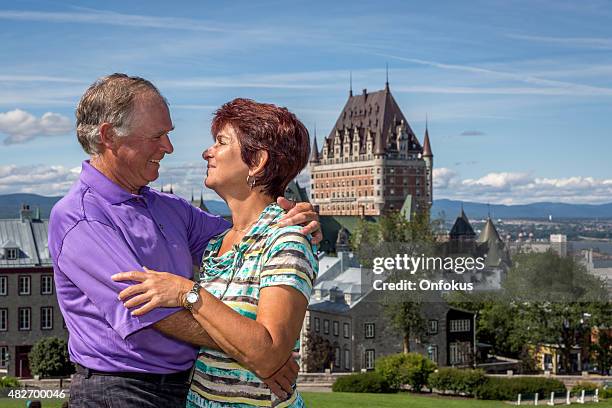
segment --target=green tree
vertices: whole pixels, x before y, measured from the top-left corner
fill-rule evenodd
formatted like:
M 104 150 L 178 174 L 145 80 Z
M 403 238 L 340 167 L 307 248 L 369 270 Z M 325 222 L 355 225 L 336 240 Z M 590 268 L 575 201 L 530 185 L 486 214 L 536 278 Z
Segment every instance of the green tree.
M 54 337 L 45 337 L 36 342 L 28 356 L 31 370 L 34 375 L 38 375 L 42 377 L 61 376 L 66 376 L 74 373 L 74 365 L 70 362 L 68 353 L 67 344 L 65 340 Z
M 398 254 L 420 255 L 431 253 L 434 240 L 434 235 L 433 231 L 435 223 L 430 223 L 428 213 L 415 213 L 410 221 L 401 212 L 395 211 L 379 217 L 376 222 L 361 220 L 352 236 L 352 246 L 364 267 L 371 267 L 373 257 L 388 257 L 393 258 Z M 425 331 L 426 323 L 422 315 L 422 299 L 416 292 L 404 293 L 401 297 L 396 294 L 384 298 L 382 302 L 384 312 L 393 327 L 402 335 L 403 353 L 410 353 L 410 339 L 421 337 Z M 395 271 L 388 281 L 399 280 L 404 278 L 413 279 L 411 275 L 406 276 L 407 272 Z
M 513 309 L 517 328 L 525 331 L 526 340 L 531 343 L 545 343 L 558 344 L 561 358 L 561 364 L 567 372 L 572 371 L 571 362 L 571 350 L 575 347 L 588 348 L 591 328 L 602 324 L 609 325 L 612 314 L 612 308 L 608 301 L 606 288 L 598 278 L 588 273 L 583 265 L 571 257 L 564 257 L 552 251 L 542 253 L 517 254 L 503 286 L 505 299 L 513 305 L 518 305 Z M 586 354 L 585 361 L 589 358 Z
M 307 350 L 305 362 L 309 372 L 321 372 L 330 367 L 335 357 L 335 351 L 330 341 L 317 334 L 309 331 L 306 335 L 306 350 Z

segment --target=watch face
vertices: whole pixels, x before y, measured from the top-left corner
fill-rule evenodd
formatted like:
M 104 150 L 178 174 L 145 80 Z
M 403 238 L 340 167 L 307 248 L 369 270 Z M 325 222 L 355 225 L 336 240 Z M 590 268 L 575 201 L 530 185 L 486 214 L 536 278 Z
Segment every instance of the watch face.
M 191 292 L 186 297 L 187 302 L 192 303 L 196 303 L 199 297 L 197 293 Z

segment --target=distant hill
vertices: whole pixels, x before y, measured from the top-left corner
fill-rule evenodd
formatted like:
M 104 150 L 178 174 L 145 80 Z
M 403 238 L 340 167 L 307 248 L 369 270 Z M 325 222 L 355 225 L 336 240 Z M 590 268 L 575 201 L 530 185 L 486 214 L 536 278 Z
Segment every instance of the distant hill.
M 518 218 L 548 218 L 550 214 L 553 218 L 612 218 L 612 203 L 596 205 L 578 204 L 552 203 L 543 202 L 521 205 L 490 205 L 490 212 L 492 217 L 505 219 Z M 48 218 L 52 207 L 62 197 L 49 197 L 32 194 L 9 194 L 0 196 L 0 218 L 19 218 L 19 210 L 22 203 L 29 204 L 32 209 L 40 208 L 42 218 Z M 489 207 L 486 203 L 468 202 L 463 202 L 455 200 L 442 199 L 435 200 L 431 213 L 433 217 L 437 217 L 443 211 L 446 219 L 453 220 L 460 212 L 462 203 L 465 211 L 469 218 L 485 218 L 489 212 Z M 229 215 L 229 210 L 225 202 L 218 200 L 209 200 L 204 202 L 211 213 L 221 215 Z
M 466 202 L 444 199 L 435 200 L 431 213 L 433 217 L 438 217 L 441 212 L 444 212 L 446 219 L 455 219 L 460 213 L 462 204 L 468 218 L 485 218 L 490 213 L 492 218 L 512 219 L 521 218 L 526 218 L 539 219 L 548 218 L 550 214 L 554 218 L 612 218 L 612 203 L 596 205 L 582 204 L 572 204 L 545 202 L 520 205 L 503 205 L 491 204 L 490 208 L 486 203 Z
M 35 211 L 39 207 L 43 219 L 49 218 L 50 212 L 52 208 L 62 197 L 50 197 L 33 194 L 19 194 L 0 195 L 0 219 L 16 219 L 20 216 L 19 212 L 22 204 L 29 204 L 31 209 Z M 205 201 L 205 204 L 211 213 L 221 215 L 225 215 L 229 214 L 229 209 L 224 201 L 216 200 Z

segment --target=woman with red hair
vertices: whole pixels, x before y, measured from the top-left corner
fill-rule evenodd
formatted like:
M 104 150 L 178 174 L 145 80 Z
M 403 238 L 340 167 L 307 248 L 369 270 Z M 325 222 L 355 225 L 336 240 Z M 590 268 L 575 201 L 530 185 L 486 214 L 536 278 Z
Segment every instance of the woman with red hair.
M 126 307 L 142 306 L 132 313 L 139 315 L 158 307 L 185 306 L 222 351 L 202 348 L 196 364 L 187 403 L 188 407 L 301 407 L 305 404 L 293 385 L 282 384 L 293 391 L 280 398 L 276 397 L 264 382 L 286 364 L 296 347 L 318 265 L 311 238 L 301 233 L 301 227 L 283 225 L 279 222 L 284 212 L 274 201 L 307 164 L 310 148 L 308 132 L 302 123 L 287 109 L 246 99 L 237 99 L 225 104 L 216 113 L 211 126 L 215 143 L 202 154 L 209 167 L 204 184 L 221 196 L 231 209 L 233 226 L 210 242 L 203 256 L 199 282 L 194 282 L 171 273 L 149 272 L 129 272 L 117 275 L 112 279 L 141 281 L 119 293 Z

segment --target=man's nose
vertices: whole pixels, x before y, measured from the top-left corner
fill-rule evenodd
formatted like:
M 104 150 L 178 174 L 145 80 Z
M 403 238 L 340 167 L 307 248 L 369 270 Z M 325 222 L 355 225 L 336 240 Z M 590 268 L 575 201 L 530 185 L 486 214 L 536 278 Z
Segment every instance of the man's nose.
M 163 136 L 162 145 L 163 148 L 165 153 L 168 154 L 169 154 L 173 153 L 174 149 L 168 134 L 167 134 Z

